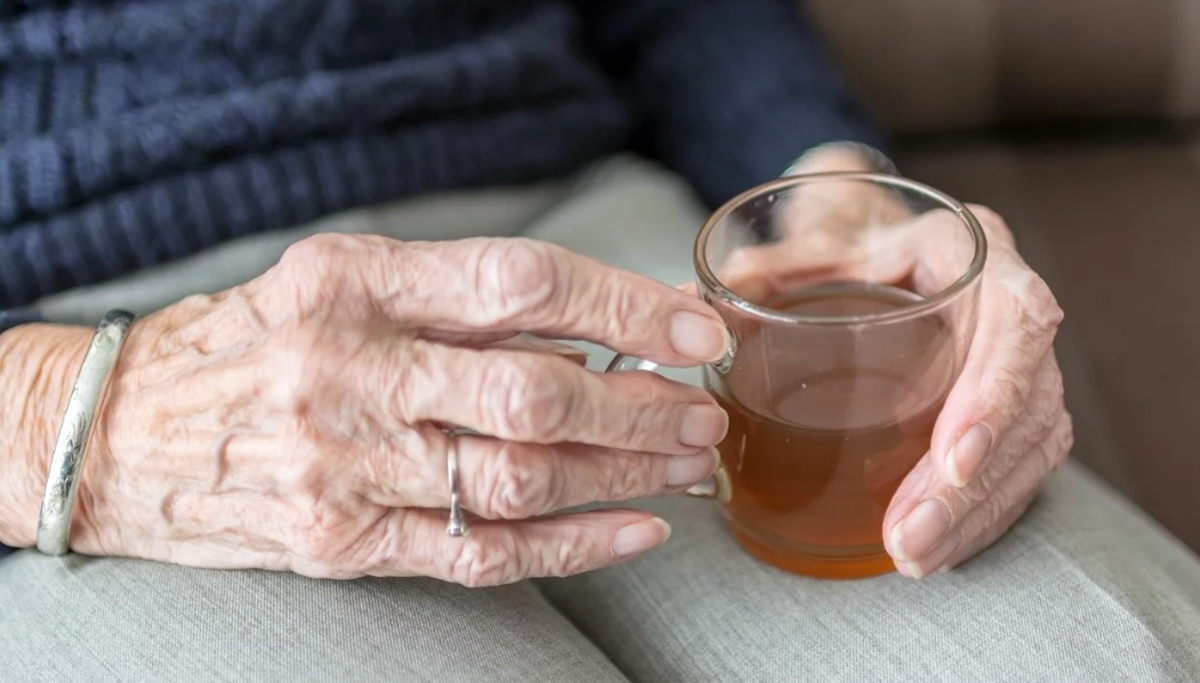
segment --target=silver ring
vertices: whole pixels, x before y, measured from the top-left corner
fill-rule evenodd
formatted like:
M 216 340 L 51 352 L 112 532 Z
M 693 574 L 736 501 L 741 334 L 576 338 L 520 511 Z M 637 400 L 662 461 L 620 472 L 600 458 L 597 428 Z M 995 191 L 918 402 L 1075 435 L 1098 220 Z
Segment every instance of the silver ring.
M 446 532 L 450 537 L 462 537 L 467 533 L 468 527 L 464 517 L 460 502 L 459 469 L 458 462 L 457 439 L 455 435 L 448 433 L 449 441 L 447 453 L 447 471 L 450 494 L 450 509 Z

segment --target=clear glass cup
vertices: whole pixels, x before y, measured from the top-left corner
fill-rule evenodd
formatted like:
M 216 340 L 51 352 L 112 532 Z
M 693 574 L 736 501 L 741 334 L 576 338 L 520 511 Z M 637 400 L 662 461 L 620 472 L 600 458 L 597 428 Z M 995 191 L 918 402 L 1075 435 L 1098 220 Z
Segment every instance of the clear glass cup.
M 692 492 L 717 498 L 732 534 L 746 551 L 773 565 L 798 574 L 829 578 L 859 578 L 889 572 L 895 567 L 883 547 L 882 519 L 900 483 L 929 448 L 932 430 L 946 396 L 961 371 L 976 327 L 979 283 L 988 248 L 981 225 L 965 206 L 939 191 L 901 177 L 868 173 L 830 173 L 783 178 L 747 191 L 719 208 L 700 230 L 694 247 L 697 293 L 723 317 L 734 343 L 727 357 L 704 368 L 704 384 L 730 416 L 730 429 L 719 448 L 723 461 L 711 485 Z M 654 370 L 653 363 L 619 355 L 608 370 Z

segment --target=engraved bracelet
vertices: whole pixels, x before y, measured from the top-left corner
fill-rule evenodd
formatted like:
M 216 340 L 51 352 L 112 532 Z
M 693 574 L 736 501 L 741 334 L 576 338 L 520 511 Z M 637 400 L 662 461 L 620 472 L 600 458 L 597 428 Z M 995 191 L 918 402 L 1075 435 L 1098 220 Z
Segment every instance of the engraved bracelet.
M 69 551 L 69 535 L 73 510 L 82 472 L 87 444 L 100 399 L 113 369 L 134 316 L 124 311 L 114 310 L 107 314 L 98 327 L 91 341 L 68 401 L 50 464 L 37 530 L 37 550 L 48 555 L 63 555 Z

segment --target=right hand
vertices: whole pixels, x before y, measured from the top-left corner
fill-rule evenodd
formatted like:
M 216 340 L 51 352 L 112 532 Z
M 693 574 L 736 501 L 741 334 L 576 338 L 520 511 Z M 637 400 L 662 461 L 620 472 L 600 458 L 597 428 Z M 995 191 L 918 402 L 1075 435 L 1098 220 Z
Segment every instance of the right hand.
M 648 279 L 601 265 L 548 244 L 518 239 L 481 239 L 436 243 L 403 243 L 375 237 L 322 235 L 299 243 L 271 271 L 249 284 L 212 296 L 188 299 L 134 324 L 103 405 L 84 474 L 70 545 L 79 553 L 138 557 L 202 567 L 288 570 L 315 577 L 428 576 L 473 586 L 502 584 L 530 577 L 567 575 L 615 564 L 663 543 L 670 529 L 646 512 L 616 509 L 548 516 L 572 506 L 681 491 L 711 474 L 728 420 L 707 392 L 642 372 L 595 374 L 559 355 L 502 347 L 518 332 L 592 341 L 669 366 L 695 365 L 721 357 L 728 341 L 718 315 L 699 300 Z M 466 538 L 446 536 L 448 438 L 457 438 L 464 508 L 476 516 Z M 447 426 L 463 427 L 479 435 L 447 437 Z

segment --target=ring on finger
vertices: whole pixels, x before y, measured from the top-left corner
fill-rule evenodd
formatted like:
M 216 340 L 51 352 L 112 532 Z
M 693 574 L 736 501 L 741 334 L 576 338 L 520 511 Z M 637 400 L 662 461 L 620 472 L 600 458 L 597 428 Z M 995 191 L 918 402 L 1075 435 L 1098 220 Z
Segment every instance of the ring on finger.
M 449 517 L 446 529 L 447 536 L 455 537 L 463 537 L 469 530 L 461 507 L 457 439 L 457 436 L 448 433 L 447 464 L 447 473 L 450 492 L 450 502 Z

